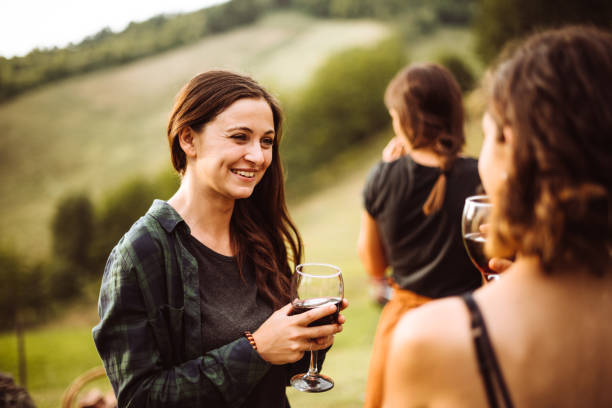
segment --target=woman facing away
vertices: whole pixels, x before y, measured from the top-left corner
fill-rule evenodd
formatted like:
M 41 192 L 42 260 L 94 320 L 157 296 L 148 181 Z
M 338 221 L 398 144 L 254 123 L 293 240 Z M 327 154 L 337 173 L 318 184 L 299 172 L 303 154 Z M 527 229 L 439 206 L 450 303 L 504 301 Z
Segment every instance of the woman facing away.
M 517 259 L 499 280 L 474 292 L 473 296 L 456 297 L 430 303 L 405 315 L 398 325 L 393 337 L 387 369 L 384 407 L 562 407 L 612 407 L 612 326 L 609 322 L 612 305 L 611 219 L 612 161 L 612 87 L 612 34 L 588 27 L 568 27 L 534 34 L 494 71 L 488 111 L 482 120 L 485 137 L 479 162 L 480 175 L 494 206 L 487 244 L 488 254 L 502 257 L 517 253 Z
M 476 289 L 483 282 L 480 273 L 472 264 L 464 248 L 461 233 L 461 216 L 465 198 L 476 193 L 480 185 L 476 160 L 459 156 L 465 141 L 463 126 L 463 108 L 460 88 L 453 76 L 447 69 L 436 64 L 415 64 L 402 69 L 390 82 L 385 93 L 385 103 L 392 119 L 395 136 L 383 153 L 383 160 L 372 169 L 364 190 L 365 208 L 363 212 L 358 247 L 359 254 L 366 270 L 374 282 L 386 281 L 386 268 L 392 267 L 392 297 L 381 312 L 373 346 L 368 375 L 365 407 L 380 407 L 384 381 L 384 367 L 391 333 L 403 313 L 434 298 L 455 295 Z M 397 154 L 402 149 L 406 154 Z
M 146 214 L 134 224 L 110 254 L 103 276 L 99 304 L 100 323 L 92 330 L 95 342 L 121 407 L 289 407 L 284 389 L 292 375 L 305 371 L 308 365 L 305 351 L 328 349 L 345 320 L 341 315 L 338 324 L 307 328 L 314 320 L 337 311 L 325 306 L 291 317 L 290 292 L 291 263 L 299 263 L 303 244 L 285 206 L 282 168 L 278 148 L 281 139 L 282 113 L 274 98 L 250 78 L 224 71 L 209 71 L 194 77 L 178 94 L 168 125 L 167 135 L 174 167 L 181 176 L 180 188 L 168 202 L 156 200 Z

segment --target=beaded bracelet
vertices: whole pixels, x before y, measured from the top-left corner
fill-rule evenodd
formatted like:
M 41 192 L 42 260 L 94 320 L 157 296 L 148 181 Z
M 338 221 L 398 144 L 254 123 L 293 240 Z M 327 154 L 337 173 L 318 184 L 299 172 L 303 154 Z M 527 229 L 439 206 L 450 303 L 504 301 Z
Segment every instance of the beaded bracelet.
M 257 346 L 251 332 L 249 331 L 245 331 L 244 334 L 247 339 L 251 345 L 254 350 L 257 350 Z

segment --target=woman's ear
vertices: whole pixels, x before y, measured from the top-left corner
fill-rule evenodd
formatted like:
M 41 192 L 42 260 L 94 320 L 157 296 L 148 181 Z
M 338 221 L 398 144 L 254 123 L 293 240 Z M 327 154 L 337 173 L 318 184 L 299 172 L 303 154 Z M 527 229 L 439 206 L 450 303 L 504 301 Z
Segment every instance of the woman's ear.
M 505 167 L 506 169 L 501 178 L 505 181 L 507 178 L 511 167 L 512 159 L 512 153 L 514 149 L 515 139 L 513 129 L 509 126 L 505 124 L 501 130 L 503 137 L 504 142 L 503 147 L 503 159 L 505 163 Z
M 180 131 L 178 137 L 180 146 L 184 152 L 187 157 L 195 157 L 197 150 L 195 144 L 195 133 L 192 128 L 187 126 Z
M 514 136 L 513 131 L 511 127 L 507 125 L 503 126 L 502 131 L 504 138 L 506 142 L 509 146 L 513 146 L 515 141 L 514 140 Z
M 514 150 L 514 144 L 516 143 L 513 129 L 510 126 L 506 125 L 503 127 L 501 131 L 503 136 L 505 148 L 508 152 L 510 155 L 511 153 L 510 152 Z

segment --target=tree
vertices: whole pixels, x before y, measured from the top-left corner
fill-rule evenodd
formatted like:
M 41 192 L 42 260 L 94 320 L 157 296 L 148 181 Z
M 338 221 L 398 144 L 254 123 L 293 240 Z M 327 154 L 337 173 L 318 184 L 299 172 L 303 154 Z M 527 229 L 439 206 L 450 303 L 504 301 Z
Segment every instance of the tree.
M 451 71 L 458 83 L 463 93 L 467 92 L 473 89 L 476 81 L 474 74 L 468 65 L 459 55 L 452 53 L 443 53 L 436 58 L 437 62 L 445 67 L 450 71 Z
M 54 255 L 58 258 L 81 269 L 86 270 L 90 267 L 90 250 L 94 234 L 94 217 L 93 206 L 88 196 L 84 193 L 77 193 L 68 195 L 61 199 L 56 208 L 51 227 L 52 231 L 53 247 Z
M 252 0 L 230 0 L 232 1 L 210 8 L 208 12 L 207 19 L 208 28 L 214 33 L 220 32 L 242 25 L 254 22 L 259 16 L 263 10 L 259 3 Z
M 581 2 L 573 0 L 480 0 L 474 27 L 476 36 L 476 48 L 483 61 L 488 63 L 499 54 L 505 44 L 511 40 L 520 38 L 536 30 L 568 24 L 574 24 L 579 23 L 592 24 L 608 28 L 612 27 L 612 2 L 608 0 L 586 0 Z
M 24 388 L 27 384 L 26 356 L 24 336 L 25 326 L 39 319 L 47 304 L 47 297 L 43 285 L 42 271 L 38 268 L 29 268 L 20 256 L 6 248 L 0 248 L 0 288 L 0 330 L 4 330 L 14 328 L 17 339 L 18 368 L 20 383 Z
M 476 4 L 476 0 L 436 0 L 433 5 L 437 14 L 437 18 L 441 23 L 448 24 L 465 24 L 470 23 L 473 17 Z
M 101 277 L 105 262 L 112 249 L 123 235 L 127 232 L 132 224 L 145 213 L 158 193 L 157 186 L 141 178 L 133 178 L 120 185 L 117 189 L 107 194 L 96 217 L 96 234 L 92 249 L 93 265 L 92 269 L 95 276 Z
M 329 17 L 329 0 L 292 0 L 292 5 L 298 9 L 306 12 L 313 15 L 323 17 Z

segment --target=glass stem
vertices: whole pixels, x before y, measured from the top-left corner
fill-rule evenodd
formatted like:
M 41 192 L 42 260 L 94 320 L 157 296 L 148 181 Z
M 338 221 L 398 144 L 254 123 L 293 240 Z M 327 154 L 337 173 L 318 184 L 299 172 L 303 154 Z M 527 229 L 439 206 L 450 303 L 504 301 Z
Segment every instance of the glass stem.
M 310 354 L 310 362 L 309 369 L 307 375 L 307 376 L 311 377 L 315 377 L 318 376 L 317 358 L 318 354 L 317 351 L 312 351 L 311 349 Z

